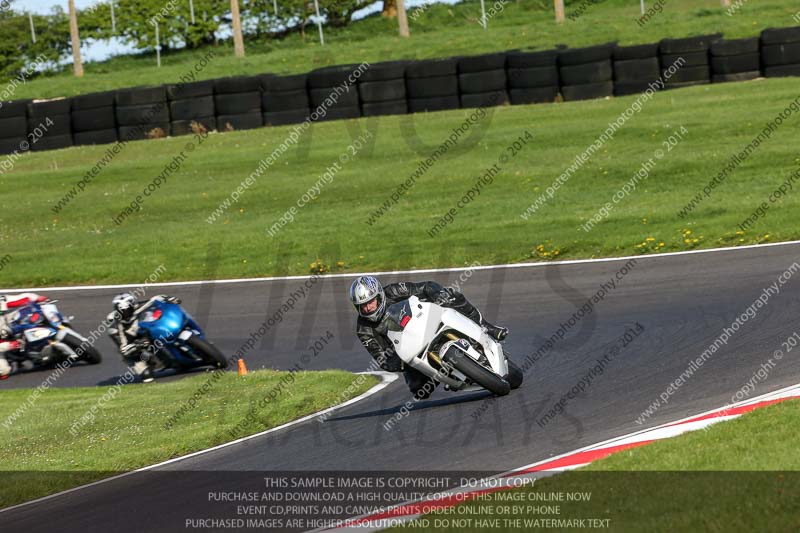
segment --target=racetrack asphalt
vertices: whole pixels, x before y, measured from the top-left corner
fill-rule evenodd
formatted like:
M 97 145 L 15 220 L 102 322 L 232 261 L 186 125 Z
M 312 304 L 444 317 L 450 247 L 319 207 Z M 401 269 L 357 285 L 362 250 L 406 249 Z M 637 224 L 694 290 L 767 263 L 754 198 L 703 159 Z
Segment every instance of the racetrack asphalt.
M 501 472 L 610 438 L 725 405 L 798 327 L 800 308 L 800 270 L 750 318 L 641 425 L 635 420 L 793 263 L 800 262 L 800 243 L 780 246 L 726 250 L 709 253 L 638 257 L 612 289 L 527 371 L 522 388 L 487 404 L 488 393 L 451 393 L 438 389 L 431 399 L 418 403 L 388 431 L 383 427 L 411 397 L 401 378 L 371 397 L 333 413 L 325 422 L 311 420 L 281 431 L 159 467 L 171 471 L 468 471 Z M 485 317 L 512 330 L 505 347 L 520 365 L 614 277 L 628 260 L 481 269 L 460 277 L 461 291 L 483 311 Z M 177 477 L 173 483 L 132 475 L 3 512 L 0 521 L 14 531 L 52 531 L 45 517 L 58 517 L 59 531 L 185 531 L 183 521 L 204 505 L 197 495 L 216 489 L 193 480 L 192 490 L 182 490 L 188 481 Z M 367 368 L 371 359 L 354 336 L 355 315 L 347 299 L 348 278 L 323 278 L 298 305 L 245 356 L 249 368 L 289 369 L 317 336 L 332 332 L 336 340 L 308 365 L 309 370 L 336 368 L 359 372 Z M 158 291 L 180 296 L 214 342 L 227 353 L 234 353 L 303 281 L 292 279 L 195 286 L 160 287 Z M 115 289 L 51 292 L 82 334 L 94 329 L 108 311 Z M 106 357 L 101 365 L 72 367 L 58 382 L 58 386 L 109 385 L 124 369 L 107 338 L 97 344 Z M 750 397 L 800 382 L 800 360 L 786 356 L 751 393 Z M 542 417 L 609 353 L 616 353 L 583 391 L 566 402 L 564 412 L 542 423 Z M 383 276 L 383 281 L 433 279 L 446 286 L 459 279 L 459 272 Z M 0 388 L 38 386 L 48 373 L 40 371 L 17 375 L 0 384 Z M 622 349 L 617 339 L 637 324 L 642 332 Z

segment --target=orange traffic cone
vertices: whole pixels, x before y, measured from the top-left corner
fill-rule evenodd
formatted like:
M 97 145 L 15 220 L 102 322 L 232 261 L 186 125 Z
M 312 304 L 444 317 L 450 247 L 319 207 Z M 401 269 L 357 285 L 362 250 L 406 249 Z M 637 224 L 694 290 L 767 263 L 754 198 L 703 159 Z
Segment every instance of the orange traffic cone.
M 239 358 L 237 363 L 238 365 L 238 375 L 241 376 L 247 375 L 248 371 L 244 360 L 245 359 Z

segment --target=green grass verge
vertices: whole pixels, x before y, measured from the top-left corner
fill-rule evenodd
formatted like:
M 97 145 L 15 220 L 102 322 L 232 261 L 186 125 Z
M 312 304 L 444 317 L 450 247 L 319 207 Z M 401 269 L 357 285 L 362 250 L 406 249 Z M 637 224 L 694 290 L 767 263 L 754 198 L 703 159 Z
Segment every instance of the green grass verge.
M 480 3 L 474 0 L 451 6 L 435 4 L 410 21 L 411 39 L 402 39 L 397 36 L 397 21 L 372 16 L 341 29 L 327 28 L 325 47 L 319 47 L 315 31 L 309 31 L 306 36 L 294 35 L 281 40 L 247 43 L 247 58 L 234 59 L 230 44 L 217 47 L 217 57 L 199 76 L 207 79 L 240 74 L 281 73 L 304 72 L 323 65 L 382 61 L 403 58 L 426 58 L 473 54 L 527 47 L 542 49 L 561 44 L 577 47 L 612 41 L 629 44 L 654 42 L 665 37 L 680 37 L 722 31 L 729 38 L 756 36 L 765 27 L 794 25 L 792 17 L 798 10 L 795 0 L 762 0 L 744 3 L 736 14 L 728 16 L 718 0 L 666 0 L 662 11 L 641 28 L 635 21 L 640 16 L 639 3 L 622 0 L 608 0 L 589 6 L 579 18 L 558 24 L 554 22 L 551 2 L 508 1 L 503 11 L 490 19 L 487 31 L 479 27 Z M 162 69 L 157 68 L 153 54 L 120 57 L 104 62 L 86 64 L 86 76 L 81 79 L 74 78 L 68 68 L 61 74 L 31 81 L 17 89 L 15 98 L 64 96 L 138 85 L 177 82 L 206 51 L 178 51 L 164 56 Z M 582 1 L 567 2 L 567 14 L 577 12 Z M 495 3 L 487 2 L 489 9 Z
M 289 133 L 288 127 L 210 135 L 154 195 L 146 199 L 142 209 L 118 226 L 111 222 L 191 140 L 185 137 L 131 143 L 57 217 L 49 209 L 104 155 L 106 147 L 82 147 L 22 156 L 11 172 L 0 175 L 0 199 L 14 211 L 0 227 L 0 246 L 11 258 L 2 266 L 3 286 L 143 281 L 160 263 L 166 267 L 162 281 L 309 273 L 312 261 L 316 270 L 347 271 L 458 266 L 478 261 L 485 264 L 541 259 L 613 256 L 800 239 L 796 213 L 800 205 L 800 194 L 788 193 L 751 230 L 739 235 L 737 227 L 800 163 L 795 141 L 800 130 L 800 117 L 794 115 L 685 220 L 676 213 L 797 95 L 796 79 L 773 79 L 742 83 L 712 85 L 658 93 L 536 213 L 525 221 L 520 215 L 636 98 L 632 97 L 546 105 L 493 108 L 479 127 L 480 139 L 470 150 L 453 150 L 430 169 L 390 212 L 370 227 L 365 221 L 416 168 L 422 158 L 408 146 L 421 142 L 433 149 L 462 123 L 469 110 L 315 124 L 305 138 L 311 144 L 289 149 L 214 225 L 205 220 Z M 316 199 L 298 211 L 294 221 L 272 238 L 266 232 L 348 149 L 351 128 L 374 129 L 374 144 L 346 163 Z M 528 130 L 535 140 L 505 164 L 501 174 L 434 239 L 426 231 L 474 185 L 476 178 L 505 152 L 508 144 Z M 689 131 L 682 141 L 662 158 L 632 194 L 617 205 L 608 218 L 587 234 L 579 228 L 621 188 L 671 133 L 683 126 Z M 206 263 L 209 243 L 220 243 L 218 269 L 211 273 Z M 415 128 L 417 136 L 403 133 Z
M 800 420 L 800 401 L 788 401 L 751 412 L 734 420 L 613 455 L 578 470 L 538 480 L 531 486 L 510 491 L 525 500 L 521 502 L 497 495 L 485 495 L 445 513 L 435 513 L 425 516 L 431 526 L 438 517 L 439 527 L 422 527 L 418 521 L 394 530 L 437 531 L 543 530 L 544 519 L 594 518 L 611 521 L 604 531 L 797 531 L 800 506 L 796 496 L 800 487 L 800 456 L 796 443 L 796 428 Z M 533 521 L 526 527 L 480 527 L 478 520 L 507 519 L 511 518 L 540 519 L 538 528 Z M 533 493 L 545 494 L 590 493 L 590 501 L 536 501 Z M 529 514 L 514 517 L 510 505 L 531 506 Z M 454 527 L 459 519 L 472 520 L 471 525 Z M 536 513 L 533 509 L 541 506 L 550 507 L 549 512 Z M 565 527 L 555 529 L 573 531 L 586 529 Z
M 0 451 L 3 456 L 3 488 L 0 492 L 0 507 L 26 501 L 118 473 L 132 470 L 216 445 L 277 426 L 355 397 L 376 384 L 377 380 L 371 375 L 355 382 L 355 375 L 344 371 L 298 372 L 293 374 L 294 382 L 288 381 L 286 372 L 270 371 L 254 371 L 243 377 L 227 371 L 217 379 L 212 379 L 207 394 L 200 396 L 195 408 L 178 417 L 170 429 L 165 429 L 165 424 L 213 375 L 205 374 L 165 383 L 125 385 L 115 394 L 109 392 L 118 389 L 103 387 L 45 389 L 31 406 L 8 427 L 3 427 Z M 4 390 L 0 407 L 0 421 L 4 421 L 29 399 L 32 390 Z M 258 408 L 259 402 L 274 391 L 281 392 L 263 408 Z M 93 408 L 94 420 L 87 419 L 72 426 Z M 254 405 L 255 413 L 246 419 Z

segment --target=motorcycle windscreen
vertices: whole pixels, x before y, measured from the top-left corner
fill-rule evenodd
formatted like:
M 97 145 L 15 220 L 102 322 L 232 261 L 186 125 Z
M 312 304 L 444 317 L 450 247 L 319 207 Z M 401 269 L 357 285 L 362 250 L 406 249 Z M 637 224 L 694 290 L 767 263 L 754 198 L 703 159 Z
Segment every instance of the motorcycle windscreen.
M 63 321 L 62 316 L 58 309 L 56 305 L 51 303 L 41 305 L 42 312 L 50 323 L 52 325 L 56 327 L 60 326 Z
M 173 341 L 182 330 L 186 321 L 186 316 L 180 305 L 159 302 L 154 308 L 161 311 L 157 319 L 150 321 L 140 321 L 139 326 L 147 331 L 152 339 L 161 339 L 167 341 Z

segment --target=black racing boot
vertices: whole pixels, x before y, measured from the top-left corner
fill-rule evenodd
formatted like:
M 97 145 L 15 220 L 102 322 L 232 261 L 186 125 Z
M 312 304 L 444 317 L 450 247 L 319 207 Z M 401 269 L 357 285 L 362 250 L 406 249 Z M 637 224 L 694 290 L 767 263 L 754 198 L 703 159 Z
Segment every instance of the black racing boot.
M 436 380 L 430 378 L 421 372 L 410 366 L 406 366 L 404 370 L 404 377 L 407 384 L 416 401 L 426 400 L 431 396 L 438 384 Z
M 510 331 L 506 328 L 501 326 L 497 326 L 490 323 L 482 319 L 481 320 L 481 326 L 485 328 L 490 336 L 499 342 L 503 341 L 507 336 Z

